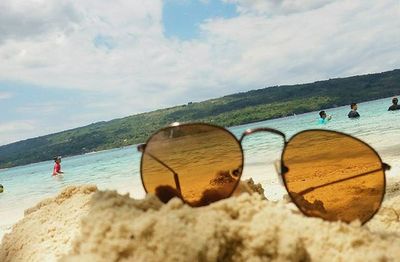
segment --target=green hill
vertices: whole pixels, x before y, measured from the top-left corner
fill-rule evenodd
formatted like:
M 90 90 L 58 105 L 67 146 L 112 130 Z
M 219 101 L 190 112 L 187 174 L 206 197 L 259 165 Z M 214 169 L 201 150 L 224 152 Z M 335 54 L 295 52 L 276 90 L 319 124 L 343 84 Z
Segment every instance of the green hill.
M 213 123 L 224 126 L 229 126 L 275 118 L 317 110 L 324 108 L 346 105 L 354 101 L 359 102 L 373 100 L 400 94 L 400 69 L 381 73 L 319 81 L 314 83 L 283 86 L 275 86 L 226 96 L 201 102 L 178 106 L 130 116 L 105 122 L 101 122 L 82 127 L 53 134 L 21 141 L 0 147 L 0 168 L 12 167 L 51 159 L 55 155 L 68 156 L 129 145 L 144 142 L 152 132 L 173 122 L 185 122 L 192 121 Z

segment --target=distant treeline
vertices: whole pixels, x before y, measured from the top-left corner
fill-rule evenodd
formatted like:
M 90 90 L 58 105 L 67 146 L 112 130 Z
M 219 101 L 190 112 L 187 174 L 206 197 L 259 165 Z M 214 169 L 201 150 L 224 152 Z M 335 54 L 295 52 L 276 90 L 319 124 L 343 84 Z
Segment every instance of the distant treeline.
M 224 126 L 231 126 L 286 116 L 294 113 L 298 114 L 322 109 L 350 104 L 352 102 L 360 102 L 393 96 L 400 94 L 400 69 L 381 73 L 319 81 L 314 83 L 283 86 L 275 86 L 226 96 L 201 102 L 178 106 L 135 115 L 109 121 L 96 123 L 86 126 L 53 134 L 21 141 L 0 147 L 0 168 L 12 167 L 51 159 L 55 155 L 69 156 L 130 145 L 143 142 L 156 130 L 173 122 L 187 122 L 191 121 L 212 123 Z

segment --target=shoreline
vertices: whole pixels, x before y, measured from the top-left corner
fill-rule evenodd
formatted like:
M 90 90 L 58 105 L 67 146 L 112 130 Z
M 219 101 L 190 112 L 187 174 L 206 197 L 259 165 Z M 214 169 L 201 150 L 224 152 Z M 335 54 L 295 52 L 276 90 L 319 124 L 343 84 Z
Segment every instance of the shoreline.
M 321 108 L 314 110 L 314 109 L 307 111 L 291 112 L 290 114 L 258 119 L 238 122 L 238 123 L 226 125 L 220 124 L 216 124 L 222 126 L 228 129 L 233 127 L 237 127 L 254 124 L 258 122 L 271 121 L 288 118 L 295 117 L 299 117 L 305 114 L 317 113 L 320 110 L 332 110 L 344 107 L 349 103 L 336 103 L 323 106 Z M 104 148 L 97 151 L 83 152 L 69 155 L 65 155 L 65 157 L 73 157 L 77 156 L 94 154 L 100 152 L 121 149 L 121 148 L 132 147 L 141 143 L 144 143 L 146 139 L 143 141 L 135 141 L 129 145 L 125 144 L 122 144 L 115 146 L 104 147 Z M 361 105 L 367 103 L 384 100 L 389 100 L 392 96 L 388 97 L 383 97 L 379 96 L 381 97 L 375 99 L 369 100 L 360 100 L 357 102 Z M 6 168 L 6 169 L 11 168 L 28 166 L 34 164 L 50 161 L 51 159 L 46 160 L 42 160 L 37 162 L 33 162 L 19 165 L 14 165 Z M 77 129 L 88 127 L 84 126 L 51 134 L 43 135 L 46 136 L 51 136 Z M 197 119 L 192 121 L 185 121 L 188 122 L 202 122 L 215 123 L 212 119 L 209 122 L 202 119 L 199 120 Z M 8 144 L 0 146 L 0 147 L 14 145 L 14 144 L 26 141 L 27 140 L 21 140 Z M 42 138 L 44 136 L 40 136 L 35 138 L 29 138 L 32 139 Z M 164 127 L 170 123 L 168 123 L 158 128 Z M 161 110 L 168 110 L 169 108 L 164 109 L 158 109 Z M 2 169 L 0 166 L 0 172 Z M 151 111 L 147 113 L 152 113 Z M 132 117 L 131 115 L 127 117 Z M 118 120 L 117 118 L 113 120 Z

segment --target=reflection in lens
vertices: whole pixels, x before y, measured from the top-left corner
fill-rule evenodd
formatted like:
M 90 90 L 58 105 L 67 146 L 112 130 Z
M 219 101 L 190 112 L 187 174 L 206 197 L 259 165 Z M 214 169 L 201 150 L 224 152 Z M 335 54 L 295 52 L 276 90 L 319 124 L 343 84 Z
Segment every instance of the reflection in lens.
M 166 202 L 173 197 L 177 196 L 182 198 L 189 204 L 193 206 L 202 206 L 230 196 L 237 185 L 242 171 L 243 159 L 242 151 L 239 143 L 233 135 L 224 129 L 214 126 L 202 124 L 187 124 L 178 126 L 166 128 L 161 130 L 152 136 L 146 144 L 145 151 L 142 156 L 141 171 L 143 184 L 147 192 L 156 193 L 163 202 Z
M 364 143 L 352 137 L 332 131 L 310 130 L 298 134 L 290 140 L 283 154 L 283 163 L 290 170 L 283 176 L 288 191 L 292 199 L 305 215 L 320 217 L 330 221 L 340 220 L 348 222 L 358 219 L 363 223 L 369 220 L 379 208 L 383 198 L 385 186 L 385 178 L 381 161 L 377 153 Z

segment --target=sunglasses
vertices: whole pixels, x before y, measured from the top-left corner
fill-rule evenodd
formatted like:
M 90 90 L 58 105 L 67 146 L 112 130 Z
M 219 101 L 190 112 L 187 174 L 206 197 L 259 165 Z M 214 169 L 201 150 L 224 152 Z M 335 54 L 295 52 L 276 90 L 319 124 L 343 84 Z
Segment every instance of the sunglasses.
M 204 206 L 219 200 L 230 197 L 238 186 L 244 165 L 244 155 L 242 145 L 243 139 L 248 135 L 260 132 L 267 132 L 282 137 L 284 145 L 279 166 L 281 179 L 292 201 L 301 211 L 306 216 L 319 217 L 326 220 L 350 222 L 358 219 L 364 224 L 379 210 L 385 194 L 385 171 L 391 169 L 388 164 L 383 163 L 379 155 L 371 146 L 356 138 L 346 134 L 334 131 L 315 129 L 300 132 L 287 140 L 285 134 L 272 128 L 258 128 L 245 131 L 238 140 L 229 130 L 219 126 L 201 123 L 190 123 L 186 124 L 177 124 L 161 129 L 152 135 L 145 144 L 138 145 L 138 151 L 142 152 L 140 173 L 143 186 L 147 193 L 154 193 L 165 203 L 174 197 L 178 197 L 192 207 Z

